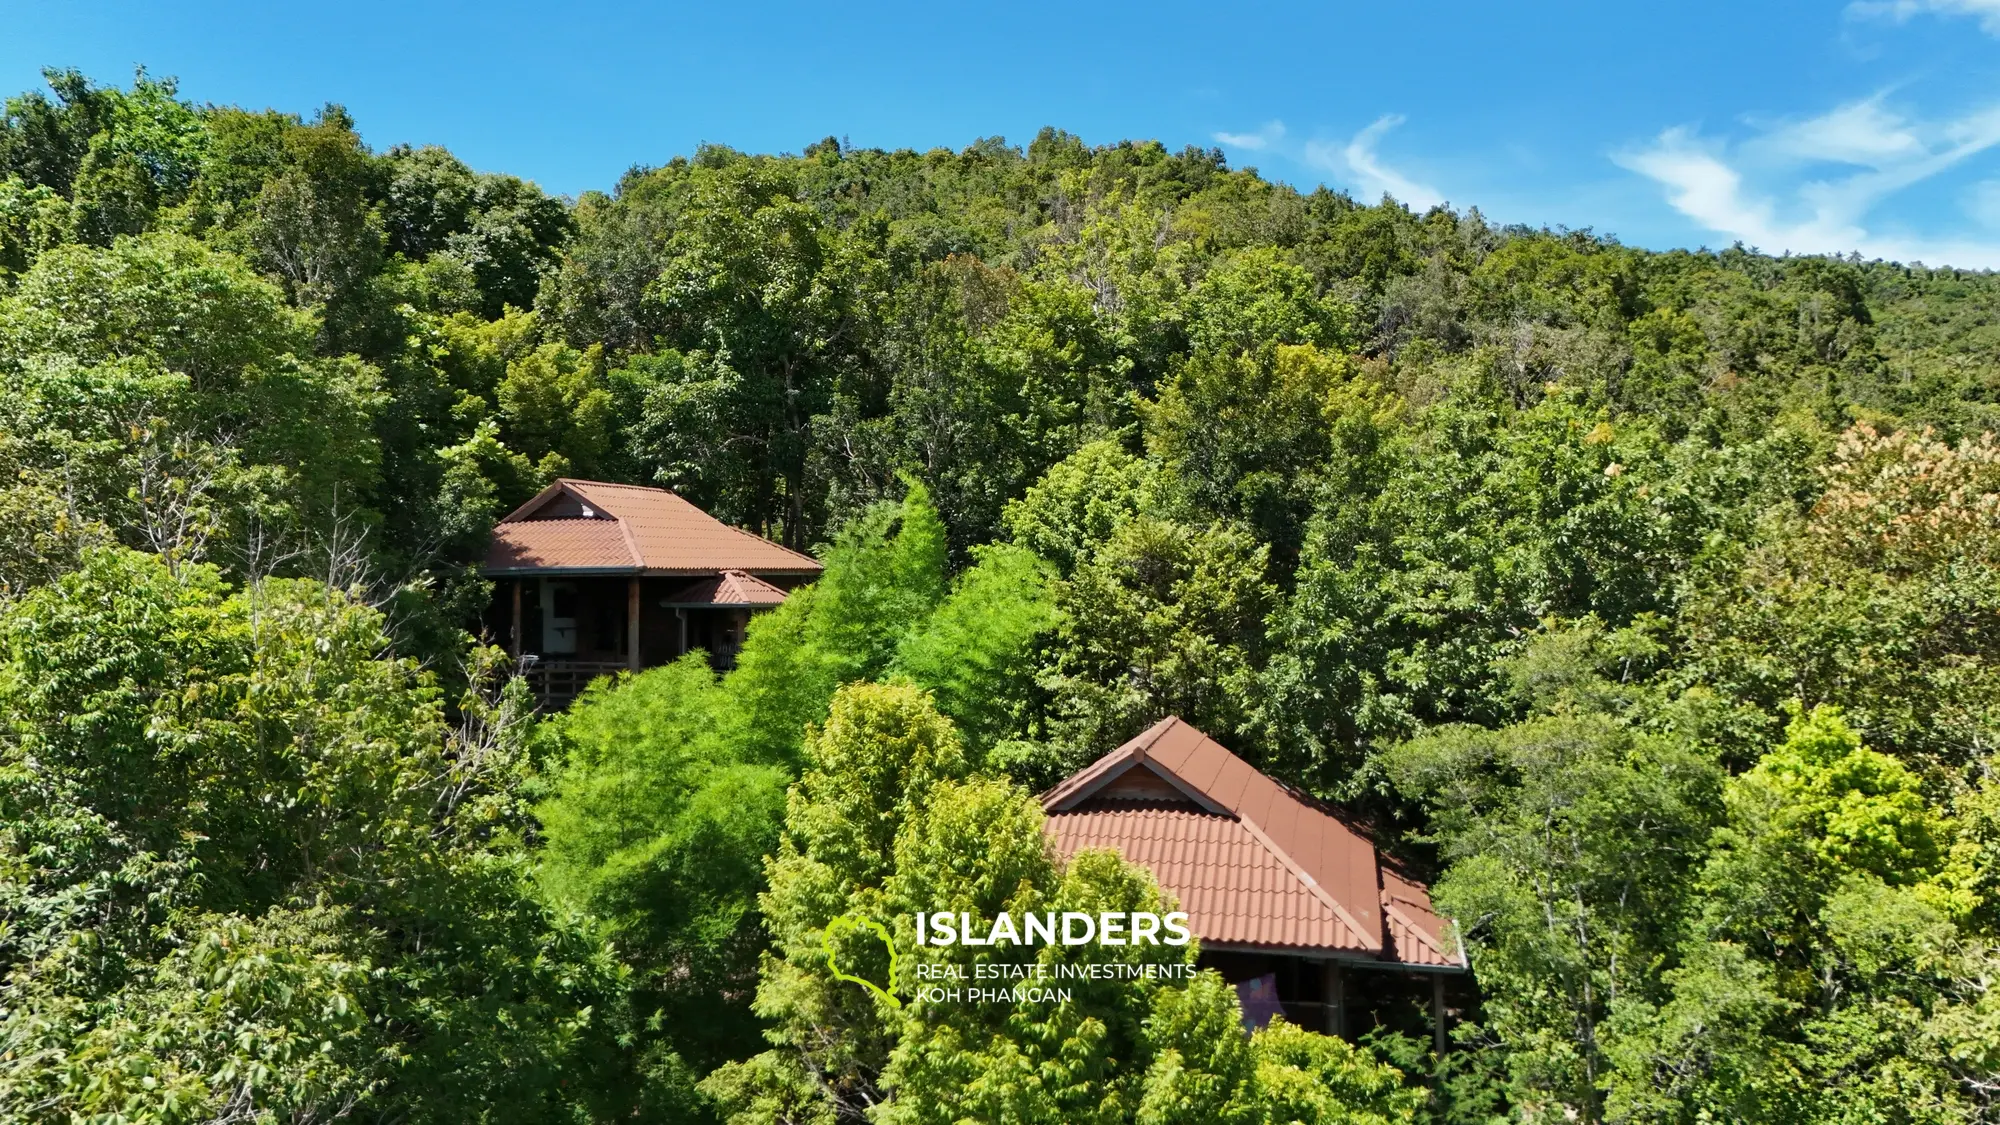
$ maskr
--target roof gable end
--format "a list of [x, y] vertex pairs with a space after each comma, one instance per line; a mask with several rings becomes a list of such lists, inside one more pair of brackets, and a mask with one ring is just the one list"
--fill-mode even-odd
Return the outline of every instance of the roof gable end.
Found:
[[[616, 518], [590, 505], [567, 486], [569, 482], [559, 479], [545, 487], [528, 500], [500, 519], [501, 524], [538, 519], [561, 518]], [[557, 511], [566, 505], [580, 510], [566, 512]], [[590, 507], [594, 514], [585, 516], [580, 509]]]
[[1127, 768], [1175, 724], [1180, 724], [1179, 718], [1169, 717], [1040, 795], [1044, 810], [1049, 811], [1070, 807], [1082, 800]]
[[1465, 968], [1466, 959], [1449, 922], [1433, 912], [1427, 888], [1386, 863], [1373, 844], [1335, 810], [1264, 775], [1206, 735], [1176, 717], [1168, 717], [1040, 796], [1057, 836], [1075, 843], [1139, 828], [1114, 829], [1097, 825], [1107, 817], [1144, 815], [1116, 811], [1145, 802], [1147, 784], [1134, 782], [1135, 770], [1170, 786], [1200, 810], [1235, 821], [1248, 843], [1280, 867], [1354, 937], [1341, 946], [1397, 962], [1436, 968]]

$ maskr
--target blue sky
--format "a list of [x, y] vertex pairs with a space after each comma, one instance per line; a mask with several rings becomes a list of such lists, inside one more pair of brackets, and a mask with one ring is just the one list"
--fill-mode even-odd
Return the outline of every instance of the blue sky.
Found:
[[346, 104], [371, 144], [444, 143], [478, 168], [519, 173], [561, 194], [608, 187], [633, 163], [657, 164], [706, 140], [756, 151], [795, 151], [829, 133], [863, 146], [958, 147], [995, 134], [1023, 144], [1048, 123], [1098, 143], [1129, 137], [1223, 147], [1232, 162], [1307, 188], [1322, 181], [1371, 199], [1386, 190], [1411, 203], [1476, 206], [1496, 221], [1588, 227], [1648, 247], [1750, 244], [1771, 251], [1859, 251], [1868, 256], [2000, 269], [2000, 0], [1628, 4], [1571, 2], [1343, 4], [1019, 3], [985, 8], [937, 3], [469, 4], [349, 2], [343, 5], [27, 3], [0, 0], [0, 90], [28, 89], [44, 64], [75, 65], [101, 80], [124, 81], [139, 62], [198, 100], [309, 113], [327, 100]]

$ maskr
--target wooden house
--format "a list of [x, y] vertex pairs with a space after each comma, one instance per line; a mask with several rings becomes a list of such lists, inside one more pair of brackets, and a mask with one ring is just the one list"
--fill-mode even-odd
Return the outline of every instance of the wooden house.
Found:
[[732, 667], [751, 615], [782, 603], [788, 591], [816, 577], [823, 568], [817, 560], [721, 522], [667, 489], [561, 478], [502, 519], [495, 528], [481, 574], [495, 581], [495, 599], [485, 622], [492, 635], [504, 638], [545, 706], [564, 706], [596, 676], [660, 665], [699, 647], [720, 670]]
[[1107, 848], [1150, 870], [1162, 888], [1175, 894], [1201, 944], [1201, 961], [1237, 987], [1247, 1021], [1258, 1025], [1281, 1012], [1295, 1025], [1354, 1035], [1386, 1012], [1411, 1010], [1428, 1002], [1435, 1045], [1442, 1051], [1448, 1010], [1470, 1004], [1469, 962], [1453, 926], [1434, 911], [1427, 887], [1379, 849], [1340, 812], [1269, 778], [1191, 725], [1171, 716], [1041, 795], [1054, 850], [1066, 857], [1084, 848]]

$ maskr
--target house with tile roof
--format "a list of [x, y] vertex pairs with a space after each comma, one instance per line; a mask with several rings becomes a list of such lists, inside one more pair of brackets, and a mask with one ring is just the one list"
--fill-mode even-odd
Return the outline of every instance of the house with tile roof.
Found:
[[732, 666], [751, 615], [781, 604], [790, 590], [816, 577], [822, 568], [818, 560], [724, 523], [667, 489], [564, 478], [553, 483], [495, 525], [481, 573], [495, 582], [495, 598], [485, 620], [490, 634], [505, 639], [545, 706], [563, 706], [596, 676], [660, 665], [699, 647], [720, 669]]
[[1237, 986], [1248, 1020], [1258, 1024], [1281, 1012], [1294, 1023], [1341, 1035], [1360, 1030], [1352, 1015], [1415, 999], [1429, 1001], [1435, 1043], [1441, 1051], [1449, 999], [1469, 990], [1468, 961], [1453, 925], [1434, 911], [1427, 888], [1333, 808], [1277, 782], [1179, 718], [1169, 717], [1041, 795], [1054, 849], [1066, 857], [1086, 848], [1110, 848], [1151, 871], [1158, 883], [1175, 896], [1201, 942], [1203, 963]]

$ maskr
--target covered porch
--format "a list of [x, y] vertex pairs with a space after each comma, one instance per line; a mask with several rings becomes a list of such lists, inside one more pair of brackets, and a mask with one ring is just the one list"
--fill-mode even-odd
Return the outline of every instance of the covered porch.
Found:
[[1421, 968], [1366, 960], [1304, 955], [1293, 950], [1203, 945], [1199, 967], [1214, 970], [1237, 991], [1247, 1026], [1260, 1027], [1279, 1015], [1294, 1025], [1353, 1040], [1377, 1028], [1431, 1038], [1435, 1052], [1445, 1052], [1449, 1027], [1472, 1014], [1478, 999], [1469, 974], [1456, 967]]
[[820, 574], [819, 561], [719, 521], [667, 489], [561, 478], [502, 519], [494, 528], [481, 573], [494, 581], [494, 597], [483, 619], [487, 636], [502, 640], [545, 708], [563, 708], [597, 677], [665, 664], [699, 648], [719, 671], [733, 667], [752, 614], [782, 604], [788, 590]]
[[597, 677], [662, 665], [699, 648], [719, 672], [734, 667], [752, 612], [781, 603], [784, 592], [747, 575], [684, 577], [559, 575], [499, 579], [494, 619], [487, 623], [491, 635], [502, 637], [543, 707], [563, 708]]

